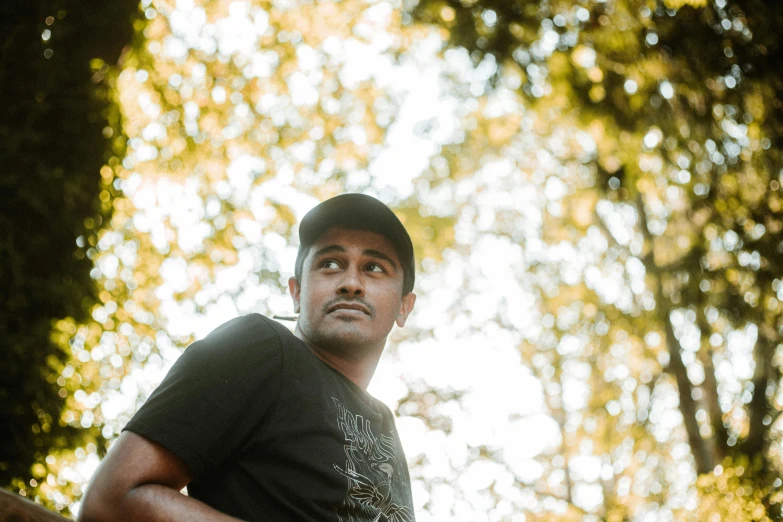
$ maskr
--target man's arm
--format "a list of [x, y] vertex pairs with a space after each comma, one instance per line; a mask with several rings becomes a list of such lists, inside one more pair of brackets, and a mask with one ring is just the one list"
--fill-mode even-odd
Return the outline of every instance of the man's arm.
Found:
[[173, 453], [160, 445], [132, 432], [125, 431], [120, 436], [98, 468], [91, 481], [83, 500], [79, 518], [80, 522], [122, 521], [204, 521], [225, 522], [238, 520], [215, 510], [204, 503], [180, 493], [181, 489], [191, 481], [191, 475], [185, 463]]

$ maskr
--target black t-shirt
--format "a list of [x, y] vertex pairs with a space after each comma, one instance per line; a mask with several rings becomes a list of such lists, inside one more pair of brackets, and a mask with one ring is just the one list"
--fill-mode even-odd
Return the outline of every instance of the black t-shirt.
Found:
[[202, 340], [189, 345], [162, 382], [125, 428], [166, 447], [186, 463], [194, 478], [188, 486], [189, 495], [231, 516], [252, 521], [411, 522], [415, 520], [407, 465], [390, 409], [318, 358], [285, 327], [261, 315], [252, 314], [226, 322]]

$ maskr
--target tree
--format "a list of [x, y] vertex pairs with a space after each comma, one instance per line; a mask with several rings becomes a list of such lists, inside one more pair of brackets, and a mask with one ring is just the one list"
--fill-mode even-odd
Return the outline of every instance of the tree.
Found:
[[54, 451], [94, 440], [98, 432], [67, 424], [61, 419], [67, 393], [61, 372], [69, 357], [53, 338], [54, 322], [67, 318], [85, 320], [98, 297], [92, 274], [97, 235], [111, 217], [112, 200], [117, 194], [113, 173], [124, 151], [118, 111], [110, 89], [110, 69], [131, 39], [134, 2], [85, 2], [54, 0], [43, 2], [9, 1], [0, 6], [0, 96], [4, 100], [0, 113], [0, 169], [3, 173], [0, 183], [0, 319], [2, 382], [0, 389], [0, 483], [5, 488], [43, 479], [30, 468]]
[[[577, 263], [578, 280], [562, 274], [575, 259], [560, 264], [560, 275], [551, 262], [530, 266], [538, 282], [542, 318], [547, 318], [544, 334], [527, 338], [524, 351], [554, 400], [562, 395], [563, 380], [585, 383], [588, 403], [566, 407], [551, 403], [551, 415], [565, 427], [558, 468], [565, 472], [554, 492], [573, 505], [568, 455], [578, 450], [578, 440], [604, 441], [590, 453], [610, 466], [600, 480], [602, 504], [592, 511], [612, 520], [643, 514], [645, 498], [660, 498], [663, 505], [675, 510], [678, 478], [670, 473], [677, 435], [664, 436], [657, 412], [674, 392], [701, 493], [700, 518], [716, 512], [753, 520], [780, 517], [779, 479], [780, 399], [781, 271], [776, 261], [782, 254], [781, 144], [783, 139], [779, 30], [783, 27], [783, 16], [772, 2], [639, 2], [419, 1], [412, 10], [413, 19], [446, 29], [451, 46], [465, 48], [475, 63], [498, 64], [489, 87], [513, 86], [529, 106], [548, 121], [534, 129], [538, 134], [557, 133], [561, 127], [584, 129], [587, 145], [559, 155], [564, 161], [580, 162], [589, 169], [574, 177], [552, 172], [548, 177], [565, 179], [567, 187], [547, 213], [543, 234], [553, 246], [565, 242], [590, 261]], [[516, 162], [524, 161], [512, 147], [497, 147]], [[464, 143], [445, 156], [465, 155]], [[606, 287], [612, 279], [620, 282], [617, 293]], [[642, 495], [634, 501], [628, 487]], [[566, 347], [578, 341], [578, 352]]]

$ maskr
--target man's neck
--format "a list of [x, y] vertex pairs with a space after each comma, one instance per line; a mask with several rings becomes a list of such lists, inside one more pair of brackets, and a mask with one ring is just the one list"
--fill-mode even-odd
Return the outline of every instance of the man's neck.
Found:
[[339, 372], [363, 390], [366, 390], [373, 376], [378, 364], [382, 350], [372, 351], [367, 355], [361, 358], [349, 358], [324, 349], [314, 344], [306, 337], [297, 324], [294, 334], [307, 345], [315, 356]]

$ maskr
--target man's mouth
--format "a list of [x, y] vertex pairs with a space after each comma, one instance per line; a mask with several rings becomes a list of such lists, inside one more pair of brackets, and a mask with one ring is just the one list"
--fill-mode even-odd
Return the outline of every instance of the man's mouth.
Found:
[[332, 313], [338, 311], [346, 311], [350, 313], [362, 313], [366, 315], [371, 315], [367, 307], [361, 304], [357, 303], [353, 303], [341, 302], [329, 307], [327, 313]]

